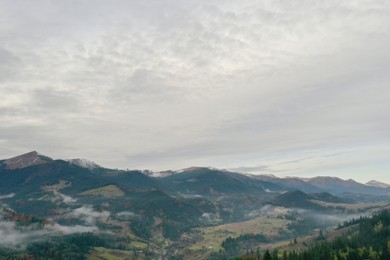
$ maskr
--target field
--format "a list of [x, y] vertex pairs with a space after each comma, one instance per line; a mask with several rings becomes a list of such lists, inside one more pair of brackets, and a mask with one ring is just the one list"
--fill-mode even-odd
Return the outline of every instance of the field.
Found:
[[86, 191], [82, 193], [79, 194], [82, 195], [101, 196], [106, 197], [120, 197], [125, 195], [125, 193], [119, 188], [115, 185], [109, 185], [104, 187], [103, 187]]
[[328, 203], [328, 202], [312, 200], [312, 202], [313, 202], [319, 205], [330, 208], [341, 208], [346, 210], [357, 211], [366, 211], [371, 209], [375, 210], [388, 208], [387, 207], [389, 206], [389, 202], [365, 203], [348, 204], [342, 203]]
[[277, 218], [266, 216], [260, 216], [250, 220], [241, 222], [240, 222], [221, 225], [212, 227], [202, 228], [194, 230], [201, 236], [197, 241], [189, 246], [189, 249], [186, 253], [189, 259], [195, 259], [206, 256], [214, 251], [217, 252], [221, 249], [221, 244], [226, 238], [230, 237], [234, 238], [244, 234], [262, 234], [268, 238], [272, 239], [279, 236], [282, 232], [288, 232], [287, 225], [290, 221], [283, 218]]
[[146, 259], [144, 255], [140, 254], [137, 254], [136, 252], [120, 250], [109, 249], [101, 247], [95, 247], [91, 252], [87, 259], [90, 260], [127, 260], [140, 259], [138, 260]]
[[131, 243], [130, 241], [130, 246], [131, 248], [140, 249], [147, 249], [148, 245], [149, 244], [137, 241], [132, 241]]
[[51, 185], [45, 185], [41, 187], [43, 190], [49, 192], [58, 191], [60, 190], [71, 186], [71, 183], [66, 181], [60, 180], [57, 184]]

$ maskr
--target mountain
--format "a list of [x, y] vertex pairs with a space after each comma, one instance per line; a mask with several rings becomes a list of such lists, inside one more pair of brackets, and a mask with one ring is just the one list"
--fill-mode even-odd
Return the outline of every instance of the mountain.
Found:
[[91, 161], [82, 159], [60, 160], [55, 160], [34, 151], [11, 158], [0, 161], [0, 192], [12, 192], [16, 189], [26, 191], [39, 190], [42, 185], [52, 184], [61, 180], [72, 184], [65, 190], [71, 193], [80, 192], [113, 184], [123, 185], [129, 189], [159, 189], [173, 195], [200, 196], [211, 198], [216, 198], [221, 196], [237, 194], [255, 195], [259, 198], [266, 195], [281, 193], [287, 191], [299, 190], [308, 193], [329, 193], [333, 195], [343, 194], [363, 194], [379, 196], [390, 196], [390, 185], [373, 181], [365, 185], [352, 180], [345, 180], [335, 177], [317, 177], [305, 179], [294, 177], [280, 178], [270, 175], [246, 175], [213, 168], [199, 167], [192, 167], [177, 171], [166, 171], [158, 172], [133, 170], [129, 171], [109, 169], [102, 167]]
[[78, 158], [76, 159], [72, 159], [66, 160], [70, 163], [74, 165], [76, 165], [84, 168], [93, 169], [101, 167], [92, 161], [84, 159], [80, 159]]
[[52, 159], [46, 156], [41, 155], [36, 152], [37, 151], [34, 151], [24, 154], [1, 161], [2, 166], [6, 169], [12, 170], [25, 168], [30, 166], [48, 163], [48, 162], [52, 161]]
[[300, 178], [290, 177], [283, 178], [279, 178], [273, 175], [251, 175], [251, 177], [256, 179], [265, 181], [270, 182], [283, 187], [287, 190], [299, 190], [310, 193], [319, 192], [323, 192], [324, 190], [311, 184], [306, 182]]
[[292, 191], [286, 192], [275, 197], [271, 204], [288, 208], [295, 208], [317, 210], [326, 210], [327, 208], [320, 202], [331, 203], [351, 203], [351, 200], [345, 199], [340, 197], [334, 196], [328, 193], [319, 193], [307, 194], [299, 190]]
[[[162, 232], [161, 236], [172, 239], [176, 239], [185, 231], [195, 226], [224, 221], [229, 218], [230, 213], [224, 211], [220, 205], [212, 201], [202, 198], [191, 198], [183, 197], [175, 191], [175, 187], [168, 189], [160, 182], [160, 178], [153, 178], [146, 175], [141, 171], [127, 171], [103, 168], [95, 164], [88, 163], [84, 160], [53, 160], [34, 151], [23, 155], [0, 161], [0, 206], [4, 203], [14, 210], [23, 214], [27, 214], [43, 218], [53, 218], [59, 220], [64, 224], [81, 224], [83, 220], [71, 219], [68, 212], [72, 212], [77, 207], [81, 210], [76, 214], [87, 215], [93, 218], [102, 214], [108, 216], [112, 214], [115, 221], [120, 220], [123, 214], [131, 217], [131, 229], [134, 234], [148, 240], [154, 232]], [[103, 213], [93, 211], [96, 209], [103, 210]]]
[[190, 167], [192, 168], [185, 169], [175, 174], [160, 179], [161, 183], [168, 189], [184, 194], [202, 196], [217, 197], [226, 194], [254, 194], [261, 195], [269, 191], [281, 191], [283, 188], [277, 185], [265, 181], [257, 180], [241, 174], [220, 170], [201, 167]]
[[295, 190], [300, 190], [307, 193], [319, 193], [324, 192], [329, 193], [335, 195], [339, 195], [345, 193], [363, 194], [381, 196], [390, 196], [390, 185], [382, 183], [375, 182], [371, 182], [371, 185], [359, 183], [351, 179], [345, 180], [335, 177], [330, 177], [326, 176], [322, 177], [306, 178], [293, 177], [279, 178], [275, 176], [271, 175], [252, 175], [251, 177], [255, 179], [261, 180], [273, 183], [285, 188], [287, 192], [288, 191]]
[[351, 203], [352, 201], [338, 196], [334, 196], [328, 193], [324, 192], [320, 193], [313, 193], [308, 195], [310, 195], [310, 199], [313, 200], [325, 202], [330, 203]]
[[315, 177], [306, 180], [306, 182], [322, 190], [336, 195], [341, 194], [346, 192], [351, 193], [358, 193], [374, 195], [388, 195], [390, 190], [381, 188], [369, 186], [359, 183], [351, 179], [345, 180], [335, 177]]
[[367, 187], [368, 186], [380, 188], [390, 188], [390, 185], [382, 182], [374, 181], [376, 180], [372, 180], [366, 183]]
[[150, 177], [146, 175], [141, 171], [136, 170], [130, 171], [115, 170], [107, 169], [100, 169], [100, 173], [99, 175], [107, 181], [117, 183], [121, 185], [124, 185], [134, 190], [157, 189], [161, 189], [160, 183], [154, 178]]
[[34, 164], [29, 166], [25, 166], [21, 168], [10, 169], [7, 167], [0, 170], [0, 193], [4, 194], [11, 193], [15, 193], [16, 197], [21, 196], [33, 196], [33, 194], [38, 194], [43, 193], [42, 186], [53, 185], [61, 181], [69, 183], [69, 184], [64, 190], [70, 194], [76, 194], [85, 190], [91, 187], [95, 187], [110, 183], [110, 180], [105, 179], [85, 168], [80, 167], [61, 160], [51, 160], [44, 163]]
[[153, 171], [146, 170], [142, 171], [143, 174], [148, 176], [151, 177], [160, 178], [169, 176], [173, 175], [177, 173], [178, 172], [170, 170], [164, 171], [155, 172]]
[[[177, 248], [177, 243], [184, 247], [207, 237], [209, 233], [200, 230], [209, 227], [231, 225], [235, 228], [241, 228], [241, 221], [247, 233], [257, 229], [259, 222], [269, 225], [274, 225], [263, 212], [270, 212], [279, 218], [275, 221], [279, 228], [272, 226], [270, 230], [278, 229], [282, 234], [299, 230], [305, 232], [313, 228], [318, 228], [315, 218], [318, 214], [337, 214], [362, 213], [356, 205], [344, 205], [352, 200], [368, 202], [370, 210], [373, 201], [388, 200], [389, 188], [374, 187], [358, 183], [354, 181], [328, 177], [320, 177], [305, 179], [292, 177], [283, 178], [267, 175], [258, 176], [242, 174], [213, 168], [193, 167], [177, 171], [154, 172], [145, 170], [121, 170], [105, 168], [90, 161], [81, 159], [63, 160], [55, 160], [35, 151], [0, 161], [0, 209], [6, 207], [18, 214], [30, 216], [26, 218], [34, 224], [37, 218], [50, 220], [53, 227], [74, 232], [85, 230], [104, 231], [117, 248], [133, 249], [129, 240], [138, 240], [133, 245], [145, 244], [145, 252], [162, 255], [158, 248], [163, 248], [173, 254]], [[217, 234], [226, 238], [231, 233], [223, 231]], [[246, 225], [256, 225], [248, 230]], [[309, 225], [309, 220], [312, 215], [314, 219]], [[313, 214], [305, 218], [308, 212]]]

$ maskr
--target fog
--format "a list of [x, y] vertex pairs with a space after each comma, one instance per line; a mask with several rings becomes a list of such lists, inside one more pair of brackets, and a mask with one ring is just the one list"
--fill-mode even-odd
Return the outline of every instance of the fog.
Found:
[[0, 201], [2, 199], [6, 199], [14, 197], [16, 195], [13, 193], [9, 193], [11, 194], [6, 194], [4, 195], [0, 194]]
[[16, 225], [15, 222], [7, 221], [9, 220], [0, 219], [0, 244], [3, 246], [22, 248], [26, 246], [27, 244], [35, 242], [39, 242], [47, 240], [51, 237], [74, 234], [74, 233], [93, 232], [97, 232], [98, 228], [95, 226], [83, 226], [79, 225], [71, 226], [63, 226], [56, 223], [47, 224], [42, 228], [37, 225], [21, 226]]
[[55, 198], [61, 201], [66, 204], [71, 204], [77, 202], [77, 199], [75, 199], [70, 196], [63, 194], [59, 192], [55, 191], [54, 194], [57, 197]]
[[128, 220], [136, 218], [140, 218], [141, 217], [137, 214], [133, 212], [129, 211], [123, 211], [118, 213], [117, 212], [116, 217], [123, 220]]
[[[100, 212], [94, 211], [91, 206], [84, 206], [76, 209], [69, 215], [64, 216], [66, 217], [74, 217], [81, 218], [87, 225], [77, 225], [67, 226], [61, 225], [53, 221], [44, 224], [43, 227], [38, 223], [34, 223], [27, 226], [17, 225], [16, 222], [10, 221], [7, 217], [8, 213], [4, 211], [5, 207], [5, 204], [0, 204], [0, 245], [8, 247], [19, 248], [23, 248], [29, 243], [45, 241], [53, 237], [78, 233], [89, 232], [99, 232], [99, 228], [95, 224], [97, 220], [102, 220], [106, 219], [110, 216], [110, 212], [106, 211]], [[7, 208], [7, 211], [12, 211], [12, 209]]]
[[31, 227], [27, 228], [17, 227], [14, 222], [0, 220], [0, 244], [8, 246], [17, 246], [19, 247], [25, 244], [42, 240], [42, 239], [51, 233], [47, 230], [35, 230]]
[[78, 208], [71, 212], [68, 216], [71, 217], [78, 218], [82, 220], [87, 224], [92, 225], [96, 223], [99, 219], [101, 221], [106, 220], [110, 217], [111, 213], [108, 211], [100, 211], [102, 212], [95, 211], [91, 205], [85, 205], [79, 208]]

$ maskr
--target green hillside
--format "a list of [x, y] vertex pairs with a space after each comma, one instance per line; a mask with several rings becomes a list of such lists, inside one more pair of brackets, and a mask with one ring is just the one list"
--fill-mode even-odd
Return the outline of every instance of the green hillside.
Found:
[[240, 257], [237, 259], [286, 260], [320, 260], [324, 259], [351, 260], [369, 259], [378, 260], [386, 260], [390, 259], [390, 210], [385, 210], [369, 218], [363, 218], [353, 221], [353, 226], [348, 232], [332, 240], [326, 241], [324, 236], [320, 234], [317, 239], [318, 241], [315, 245], [305, 249], [279, 252], [275, 249], [272, 254], [268, 249], [263, 254], [259, 253], [251, 253]]

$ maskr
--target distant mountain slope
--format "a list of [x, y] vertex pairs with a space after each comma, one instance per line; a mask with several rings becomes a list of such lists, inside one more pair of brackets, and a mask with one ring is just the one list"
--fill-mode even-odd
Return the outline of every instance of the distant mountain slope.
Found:
[[132, 189], [160, 189], [161, 187], [159, 181], [154, 178], [147, 176], [140, 171], [136, 170], [130, 171], [115, 170], [107, 169], [100, 169], [100, 175], [108, 181], [114, 182], [123, 185]]
[[270, 182], [283, 187], [287, 190], [299, 190], [310, 193], [317, 192], [323, 192], [324, 190], [311, 184], [306, 182], [303, 180], [299, 178], [290, 177], [284, 178], [279, 178], [275, 176], [269, 175], [252, 175], [251, 177], [255, 178], [256, 179], [265, 181]]
[[267, 193], [280, 193], [286, 191], [300, 190], [306, 193], [318, 193], [325, 192], [335, 195], [349, 193], [363, 194], [379, 196], [390, 196], [390, 186], [373, 180], [366, 185], [352, 180], [345, 180], [335, 177], [318, 177], [305, 179], [294, 177], [280, 178], [269, 175], [246, 175], [212, 168], [194, 167], [176, 171], [153, 172], [149, 171], [128, 171], [103, 168], [89, 160], [74, 159], [66, 161], [60, 160], [54, 160], [37, 152], [31, 152], [0, 161], [0, 192], [12, 192], [16, 189], [29, 190], [39, 189], [40, 186], [61, 180], [67, 180], [73, 184], [66, 190], [70, 192], [80, 192], [112, 184], [123, 185], [131, 189], [160, 189], [170, 193], [199, 195], [204, 196], [218, 196], [222, 194], [240, 194], [263, 195]]
[[102, 186], [109, 183], [109, 181], [91, 172], [87, 169], [73, 165], [61, 160], [53, 160], [45, 163], [14, 169], [2, 169], [0, 172], [0, 193], [5, 193], [3, 194], [14, 192], [17, 194], [23, 194], [28, 195], [29, 192], [39, 192], [44, 185], [51, 185], [57, 183], [61, 180], [65, 181], [69, 181], [72, 185], [66, 188], [67, 191], [71, 193], [77, 193], [92, 187]]
[[381, 188], [368, 186], [357, 182], [351, 179], [345, 180], [335, 177], [315, 177], [307, 180], [306, 182], [312, 185], [332, 194], [339, 194], [347, 192], [352, 193], [370, 194], [375, 195], [387, 195], [389, 192], [389, 190]]
[[65, 160], [68, 162], [75, 165], [85, 168], [92, 169], [99, 168], [100, 166], [92, 161], [84, 159], [82, 159], [76, 158], [78, 159], [73, 159]]
[[316, 200], [329, 203], [349, 203], [352, 201], [338, 196], [334, 196], [328, 193], [324, 192], [322, 193], [315, 193], [309, 194], [311, 200]]
[[273, 204], [280, 206], [289, 207], [306, 208], [310, 208], [318, 206], [311, 202], [309, 202], [310, 198], [311, 197], [307, 194], [301, 191], [297, 190], [293, 191], [290, 191], [277, 196], [273, 202]]
[[372, 180], [366, 183], [367, 186], [382, 188], [390, 188], [390, 185], [382, 182], [374, 181], [376, 180]]
[[282, 188], [274, 184], [258, 180], [236, 173], [234, 173], [213, 169], [198, 167], [194, 167], [182, 171], [179, 173], [168, 176], [160, 179], [160, 181], [164, 187], [177, 192], [206, 196], [217, 196], [223, 194], [240, 194], [244, 193], [253, 194], [263, 194], [269, 191], [282, 190]]
[[12, 170], [25, 168], [30, 166], [48, 163], [48, 162], [52, 161], [52, 159], [48, 157], [38, 154], [38, 152], [34, 151], [24, 154], [1, 161], [1, 165], [6, 169]]
[[289, 208], [313, 209], [315, 210], [324, 209], [324, 207], [314, 202], [319, 201], [331, 203], [346, 203], [347, 200], [334, 196], [328, 193], [323, 193], [307, 194], [298, 190], [290, 191], [282, 194], [276, 197], [272, 202], [272, 204]]
[[265, 175], [254, 175], [250, 177], [257, 179], [262, 180], [276, 184], [283, 187], [287, 190], [300, 190], [307, 193], [317, 193], [326, 192], [331, 194], [336, 195], [344, 193], [353, 193], [373, 195], [384, 196], [382, 195], [390, 196], [390, 187], [385, 186], [386, 184], [377, 183], [371, 182], [371, 185], [366, 185], [355, 181], [350, 179], [348, 180], [344, 180], [340, 178], [327, 176], [323, 177], [318, 177], [302, 179], [303, 178], [293, 177], [279, 178], [275, 176]]
[[107, 169], [99, 166], [89, 161], [76, 159], [67, 161], [61, 160], [54, 160], [46, 156], [41, 155], [35, 151], [8, 159], [0, 161], [0, 194], [5, 194], [15, 192], [18, 194], [27, 194], [30, 192], [40, 192], [42, 186], [55, 184], [61, 181], [68, 181], [71, 185], [63, 190], [70, 194], [77, 194], [84, 191], [116, 183], [132, 189], [150, 189], [159, 187], [158, 182], [153, 178], [146, 176], [139, 171], [127, 171]]

